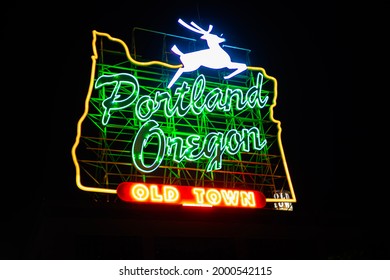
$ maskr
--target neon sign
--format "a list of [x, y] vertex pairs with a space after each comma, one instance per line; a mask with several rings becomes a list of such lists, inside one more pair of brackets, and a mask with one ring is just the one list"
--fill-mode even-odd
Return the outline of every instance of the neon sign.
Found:
[[[102, 103], [104, 110], [102, 118], [102, 124], [107, 125], [112, 112], [124, 109], [132, 105], [135, 109], [135, 114], [139, 120], [146, 121], [137, 132], [132, 147], [132, 157], [133, 163], [141, 172], [148, 173], [152, 172], [162, 164], [165, 154], [168, 156], [172, 155], [174, 161], [179, 163], [184, 160], [195, 161], [202, 157], [209, 159], [206, 170], [208, 172], [222, 168], [222, 157], [224, 153], [234, 155], [241, 151], [249, 152], [251, 148], [255, 150], [260, 150], [266, 145], [267, 140], [262, 138], [260, 131], [257, 127], [244, 128], [240, 132], [235, 129], [228, 130], [224, 133], [220, 132], [210, 132], [201, 141], [201, 136], [197, 134], [190, 134], [184, 139], [180, 137], [166, 137], [158, 122], [150, 120], [155, 112], [162, 110], [167, 118], [174, 116], [185, 117], [190, 111], [194, 115], [199, 115], [204, 112], [211, 113], [215, 110], [223, 111], [251, 109], [255, 107], [264, 108], [269, 96], [261, 97], [261, 89], [263, 76], [258, 72], [257, 82], [244, 93], [239, 89], [232, 90], [228, 88], [225, 93], [218, 87], [205, 94], [205, 87], [206, 81], [204, 75], [199, 75], [195, 80], [194, 84], [191, 88], [186, 82], [176, 89], [173, 97], [168, 90], [163, 92], [156, 91], [154, 96], [148, 95], [139, 96], [139, 86], [137, 78], [129, 74], [121, 73], [120, 74], [99, 76], [94, 87], [98, 89], [107, 85], [115, 85], [112, 93]], [[152, 163], [148, 165], [144, 162], [144, 150], [149, 142], [149, 138], [157, 137], [158, 150]], [[122, 100], [119, 92], [123, 84], [131, 85], [132, 91]], [[183, 98], [188, 95], [189, 103]], [[235, 107], [231, 106], [236, 98]]]
[[[197, 51], [188, 51], [183, 47], [172, 46], [172, 55], [183, 64], [153, 60], [145, 61], [136, 60], [137, 56], [129, 50], [126, 43], [105, 33], [94, 31], [92, 43], [93, 50], [90, 83], [85, 102], [85, 110], [77, 124], [77, 136], [71, 152], [76, 171], [76, 183], [79, 189], [90, 192], [115, 195], [125, 202], [142, 203], [158, 203], [188, 206], [263, 208], [269, 203], [271, 208], [277, 203], [295, 203], [296, 199], [281, 140], [281, 123], [273, 117], [277, 98], [277, 80], [267, 74], [263, 68], [250, 66], [240, 62], [232, 62], [228, 53], [220, 45], [223, 39], [211, 33], [212, 25], [206, 31], [191, 21], [191, 25], [179, 20], [184, 27], [199, 34], [207, 41], [209, 48]], [[207, 54], [219, 59], [219, 64], [203, 57]], [[290, 196], [274, 195], [286, 189]], [[212, 74], [203, 72], [201, 66], [211, 69]], [[191, 62], [191, 57], [195, 57], [197, 62]]]
[[261, 192], [257, 191], [240, 190], [219, 188], [211, 188], [184, 186], [160, 185], [154, 184], [136, 183], [124, 182], [118, 185], [117, 192], [119, 198], [126, 202], [149, 203], [160, 203], [176, 205], [206, 207], [228, 207], [251, 208], [263, 208], [266, 203], [266, 198]]

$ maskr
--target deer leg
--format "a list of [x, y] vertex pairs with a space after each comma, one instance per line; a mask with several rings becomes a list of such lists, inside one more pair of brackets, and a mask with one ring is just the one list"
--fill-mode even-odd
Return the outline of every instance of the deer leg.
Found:
[[232, 69], [236, 69], [235, 71], [230, 74], [226, 76], [224, 76], [224, 79], [228, 79], [242, 72], [247, 69], [247, 68], [246, 64], [240, 63], [236, 63], [232, 62], [227, 68]]
[[168, 85], [168, 88], [172, 88], [171, 87], [181, 75], [184, 71], [183, 72], [183, 68], [179, 68], [177, 72], [175, 73], [174, 77], [173, 77]]

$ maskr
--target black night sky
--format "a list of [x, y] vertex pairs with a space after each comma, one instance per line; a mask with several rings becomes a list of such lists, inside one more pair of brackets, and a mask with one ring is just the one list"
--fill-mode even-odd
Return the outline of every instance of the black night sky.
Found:
[[[389, 251], [383, 244], [384, 235], [377, 224], [367, 217], [367, 198], [362, 199], [351, 148], [349, 144], [352, 117], [347, 113], [353, 102], [352, 63], [351, 44], [357, 32], [351, 22], [354, 15], [327, 1], [285, 1], [239, 1], [234, 3], [207, 1], [111, 1], [76, 5], [63, 2], [46, 5], [30, 4], [24, 7], [15, 2], [2, 11], [2, 36], [3, 100], [3, 149], [6, 156], [3, 188], [4, 224], [2, 230], [5, 236], [1, 259], [150, 258], [208, 258], [201, 251], [184, 253], [180, 249], [181, 238], [177, 238], [176, 253], [156, 255], [128, 254], [118, 250], [101, 249], [100, 253], [87, 253], [92, 248], [81, 244], [90, 236], [103, 246], [110, 246], [101, 241], [112, 232], [93, 235], [75, 230], [59, 239], [74, 249], [63, 254], [48, 249], [59, 241], [50, 228], [52, 224], [64, 223], [81, 227], [80, 214], [88, 226], [92, 220], [99, 231], [108, 220], [126, 219], [126, 209], [115, 209], [115, 205], [95, 205], [90, 195], [79, 190], [75, 183], [75, 172], [70, 152], [76, 136], [76, 124], [84, 109], [84, 101], [89, 85], [92, 49], [92, 30], [104, 32], [130, 43], [132, 27], [137, 27], [185, 36], [186, 31], [176, 23], [178, 18], [194, 21], [203, 26], [213, 24], [216, 32], [223, 33], [228, 45], [250, 49], [251, 66], [263, 67], [267, 73], [278, 80], [278, 99], [274, 117], [282, 122], [282, 139], [288, 165], [298, 200], [292, 213], [283, 213], [280, 217], [257, 214], [245, 219], [245, 213], [217, 212], [203, 218], [204, 213], [180, 213], [175, 216], [168, 209], [157, 213], [149, 209], [140, 211], [152, 225], [154, 216], [158, 217], [161, 230], [165, 229], [164, 221], [180, 223], [187, 219], [196, 222], [244, 223], [243, 229], [257, 223], [277, 231], [294, 231], [292, 240], [287, 240], [287, 233], [274, 238], [293, 243], [295, 252], [286, 255], [242, 253], [241, 258], [342, 259], [364, 259], [389, 258]], [[164, 245], [175, 240], [174, 234], [168, 235], [164, 241], [155, 239], [162, 253]], [[237, 258], [238, 254], [228, 251], [225, 258]], [[295, 249], [313, 247], [318, 249]]]

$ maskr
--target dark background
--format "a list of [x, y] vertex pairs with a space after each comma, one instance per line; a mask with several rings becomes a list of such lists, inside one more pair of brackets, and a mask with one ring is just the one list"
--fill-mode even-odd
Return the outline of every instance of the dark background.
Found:
[[[355, 88], [357, 40], [364, 26], [355, 7], [340, 8], [336, 3], [325, 1], [318, 2], [242, 1], [232, 3], [209, 1], [141, 1], [135, 2], [117, 1], [78, 5], [61, 2], [45, 5], [12, 3], [2, 13], [2, 92], [4, 172], [3, 197], [4, 246], [1, 251], [3, 259], [117, 259], [168, 258], [233, 259], [237, 258], [272, 259], [366, 259], [389, 258], [389, 253], [383, 223], [375, 218], [375, 202], [371, 202], [372, 193], [362, 185], [366, 178], [362, 164], [362, 147], [355, 149], [359, 139], [355, 129], [358, 121], [353, 114], [357, 98]], [[224, 210], [200, 211], [129, 206], [125, 207], [110, 203], [94, 202], [91, 195], [80, 191], [75, 184], [75, 172], [70, 152], [76, 136], [76, 124], [83, 111], [90, 78], [92, 47], [92, 30], [106, 32], [131, 44], [131, 28], [138, 27], [184, 36], [189, 33], [176, 22], [179, 17], [205, 27], [212, 23], [216, 33], [224, 33], [226, 44], [251, 49], [251, 66], [259, 66], [278, 81], [278, 98], [274, 117], [282, 122], [282, 140], [297, 199], [293, 212], [275, 213], [266, 211], [252, 212]]]

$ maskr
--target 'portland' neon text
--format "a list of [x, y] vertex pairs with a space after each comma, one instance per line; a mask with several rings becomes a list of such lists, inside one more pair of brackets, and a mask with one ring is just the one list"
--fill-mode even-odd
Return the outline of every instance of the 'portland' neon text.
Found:
[[[184, 138], [176, 136], [166, 136], [157, 121], [152, 118], [157, 111], [163, 110], [164, 114], [168, 118], [174, 116], [184, 117], [189, 113], [193, 115], [199, 115], [205, 112], [212, 112], [216, 110], [223, 112], [234, 110], [240, 111], [245, 109], [262, 108], [266, 105], [269, 97], [261, 94], [263, 75], [258, 73], [256, 83], [245, 92], [239, 89], [226, 89], [225, 93], [221, 88], [215, 88], [208, 92], [205, 92], [206, 81], [204, 75], [198, 75], [191, 88], [186, 81], [181, 86], [177, 87], [173, 95], [168, 91], [157, 91], [152, 95], [139, 95], [140, 88], [137, 78], [127, 73], [100, 76], [95, 83], [95, 89], [110, 85], [114, 87], [109, 97], [105, 98], [102, 103], [103, 109], [102, 124], [107, 125], [113, 113], [133, 105], [135, 115], [140, 121], [144, 122], [135, 136], [132, 147], [132, 157], [134, 166], [142, 172], [149, 173], [157, 169], [161, 164], [165, 156], [171, 156], [176, 163], [184, 160], [195, 161], [203, 157], [209, 159], [206, 168], [207, 172], [222, 169], [222, 154], [234, 155], [242, 151], [259, 150], [263, 149], [267, 141], [258, 128], [254, 126], [240, 130], [232, 129], [223, 132], [211, 132], [206, 135], [190, 134]], [[147, 145], [152, 141], [157, 141], [158, 148], [153, 161], [146, 163], [143, 155]], [[118, 94], [123, 86], [131, 88], [130, 94]]]

